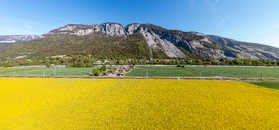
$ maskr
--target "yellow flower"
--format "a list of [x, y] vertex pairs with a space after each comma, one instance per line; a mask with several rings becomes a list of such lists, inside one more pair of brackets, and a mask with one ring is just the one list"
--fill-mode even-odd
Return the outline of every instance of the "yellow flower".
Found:
[[151, 129], [155, 128], [160, 129], [260, 129], [266, 129], [279, 128], [279, 91], [255, 86], [247, 83], [226, 81], [176, 80], [148, 79], [98, 79], [48, 79], [0, 78], [0, 129], [14, 129], [19, 130], [41, 129], [45, 130], [68, 129], [128, 129], [132, 128]]

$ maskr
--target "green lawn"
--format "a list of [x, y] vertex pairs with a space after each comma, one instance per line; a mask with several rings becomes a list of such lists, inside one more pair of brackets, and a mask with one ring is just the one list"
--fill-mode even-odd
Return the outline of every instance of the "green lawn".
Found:
[[68, 77], [77, 76], [88, 76], [88, 72], [90, 72], [92, 71], [94, 67], [90, 67], [92, 68], [56, 68], [0, 68], [0, 76], [70, 76]]
[[217, 66], [213, 67], [212, 66], [208, 67], [198, 66], [186, 66], [183, 68], [178, 68], [174, 66], [139, 66], [137, 67], [126, 76], [140, 76], [161, 77], [211, 77], [218, 77], [216, 76], [223, 77], [244, 78], [279, 78], [279, 68], [249, 67], [221, 67]]
[[265, 87], [275, 89], [279, 89], [279, 82], [267, 81], [263, 81], [265, 82], [251, 82], [251, 83], [256, 85]]

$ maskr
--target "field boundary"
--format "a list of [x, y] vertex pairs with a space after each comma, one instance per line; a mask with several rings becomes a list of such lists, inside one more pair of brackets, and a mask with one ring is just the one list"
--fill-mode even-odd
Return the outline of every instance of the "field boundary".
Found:
[[0, 76], [0, 78], [48, 78], [65, 79], [169, 79], [186, 80], [216, 80], [233, 81], [279, 81], [279, 79], [275, 78], [265, 78], [261, 79], [253, 78], [236, 78], [218, 77], [73, 77], [53, 76]]

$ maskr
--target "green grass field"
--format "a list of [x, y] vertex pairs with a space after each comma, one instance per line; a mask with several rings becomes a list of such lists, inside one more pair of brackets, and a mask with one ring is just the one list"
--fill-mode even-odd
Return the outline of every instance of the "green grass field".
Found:
[[178, 68], [174, 66], [138, 66], [138, 67], [128, 74], [127, 76], [140, 76], [161, 77], [211, 77], [215, 77], [219, 76], [222, 77], [243, 78], [279, 78], [279, 68], [255, 67], [221, 67], [217, 66], [213, 67], [191, 66], [186, 66], [183, 68]]
[[91, 72], [94, 67], [90, 67], [92, 68], [55, 68], [57, 69], [51, 68], [0, 68], [0, 76], [70, 76], [68, 77], [77, 76], [88, 76], [88, 72]]
[[[174, 66], [138, 66], [133, 70], [125, 76], [154, 77], [221, 77], [244, 78], [279, 78], [279, 68], [249, 67], [220, 67], [216, 66], [214, 67], [190, 66], [186, 66], [183, 68], [178, 68]], [[0, 76], [64, 76], [68, 77], [79, 76], [79, 77], [88, 76], [88, 72], [92, 71], [94, 67], [89, 68], [55, 68], [57, 69], [51, 68], [0, 68]]]
[[263, 82], [251, 82], [251, 83], [256, 85], [265, 87], [275, 89], [279, 89], [279, 82], [267, 81]]

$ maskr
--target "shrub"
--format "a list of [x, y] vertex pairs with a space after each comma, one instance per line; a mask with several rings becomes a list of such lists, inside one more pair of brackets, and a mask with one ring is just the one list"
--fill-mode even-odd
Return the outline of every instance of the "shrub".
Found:
[[93, 75], [96, 76], [100, 76], [100, 72], [101, 73], [99, 68], [96, 68], [92, 70]]
[[101, 66], [100, 71], [106, 71], [106, 65], [102, 65], [102, 68]]

